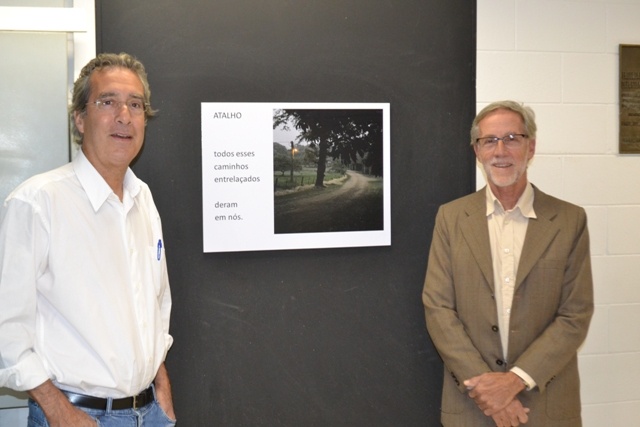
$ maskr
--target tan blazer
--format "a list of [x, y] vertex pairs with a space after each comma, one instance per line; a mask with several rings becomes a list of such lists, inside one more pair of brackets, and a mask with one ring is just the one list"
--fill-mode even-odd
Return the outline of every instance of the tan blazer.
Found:
[[463, 381], [485, 372], [504, 372], [516, 365], [529, 374], [538, 384], [533, 390], [520, 392], [518, 399], [531, 410], [527, 427], [572, 427], [581, 425], [577, 350], [585, 338], [593, 311], [593, 292], [587, 223], [584, 209], [545, 194], [534, 187], [534, 208], [537, 218], [529, 221], [516, 279], [510, 322], [508, 362], [504, 361], [498, 325], [490, 244], [486, 214], [486, 189], [482, 190], [441, 206], [437, 214], [423, 292], [427, 329], [445, 365], [441, 419], [444, 426], [476, 427], [495, 426], [491, 418], [485, 416], [467, 395]]

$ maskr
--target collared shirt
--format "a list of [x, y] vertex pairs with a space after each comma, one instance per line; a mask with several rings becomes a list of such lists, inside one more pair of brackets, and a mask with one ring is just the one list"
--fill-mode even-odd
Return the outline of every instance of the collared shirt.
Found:
[[72, 163], [29, 179], [7, 197], [0, 223], [0, 386], [29, 391], [49, 379], [65, 390], [101, 397], [117, 398], [134, 395], [150, 385], [173, 340], [169, 333], [171, 301], [160, 218], [148, 187], [128, 169], [125, 178], [122, 202], [80, 151]]
[[[518, 266], [526, 234], [529, 219], [535, 219], [536, 215], [533, 208], [534, 195], [533, 186], [529, 183], [513, 209], [506, 211], [487, 185], [487, 215], [490, 241], [492, 253], [495, 293], [500, 334], [503, 350], [503, 358], [507, 359], [509, 340], [509, 325]], [[525, 379], [528, 384], [535, 384], [531, 378], [519, 368], [515, 367], [512, 370]]]

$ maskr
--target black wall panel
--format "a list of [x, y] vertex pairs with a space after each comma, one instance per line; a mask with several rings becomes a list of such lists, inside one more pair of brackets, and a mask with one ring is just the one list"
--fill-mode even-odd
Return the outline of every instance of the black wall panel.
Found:
[[[182, 426], [438, 426], [442, 364], [426, 333], [420, 296], [435, 213], [439, 204], [470, 192], [474, 189], [474, 160], [468, 144], [468, 130], [475, 111], [475, 1], [460, 0], [326, 0], [222, 0], [200, 1], [138, 0], [97, 0], [98, 51], [131, 52], [144, 62], [149, 73], [153, 104], [160, 114], [148, 124], [145, 150], [133, 169], [151, 187], [163, 221], [174, 303], [172, 326], [175, 343], [167, 362], [173, 382], [176, 408]], [[391, 177], [392, 247], [326, 249], [206, 254], [202, 252], [202, 198], [200, 137], [200, 102], [391, 102]]]

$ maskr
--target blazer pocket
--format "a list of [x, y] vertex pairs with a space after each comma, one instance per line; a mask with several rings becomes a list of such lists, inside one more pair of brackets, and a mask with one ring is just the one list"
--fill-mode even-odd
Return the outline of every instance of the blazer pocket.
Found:
[[444, 381], [443, 382], [442, 405], [442, 412], [450, 414], [458, 414], [463, 412], [465, 408], [465, 400], [470, 399], [464, 394], [460, 392], [451, 373], [445, 369]]
[[548, 283], [561, 283], [564, 276], [564, 272], [565, 262], [560, 259], [541, 259], [538, 263], [539, 268], [541, 268], [543, 272], [545, 281]]

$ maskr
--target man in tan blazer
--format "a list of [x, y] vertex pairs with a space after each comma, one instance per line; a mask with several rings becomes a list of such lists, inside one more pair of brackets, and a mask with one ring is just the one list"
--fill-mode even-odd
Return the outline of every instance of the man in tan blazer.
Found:
[[536, 136], [535, 116], [531, 109], [512, 101], [501, 101], [487, 106], [477, 116], [472, 125], [471, 140], [477, 159], [483, 165], [488, 184], [484, 189], [441, 206], [436, 218], [423, 293], [427, 329], [445, 365], [441, 419], [444, 427], [518, 426], [572, 427], [581, 426], [581, 409], [577, 360], [577, 350], [585, 338], [593, 311], [593, 295], [587, 223], [585, 209], [545, 194], [527, 181], [527, 167], [535, 152]]

